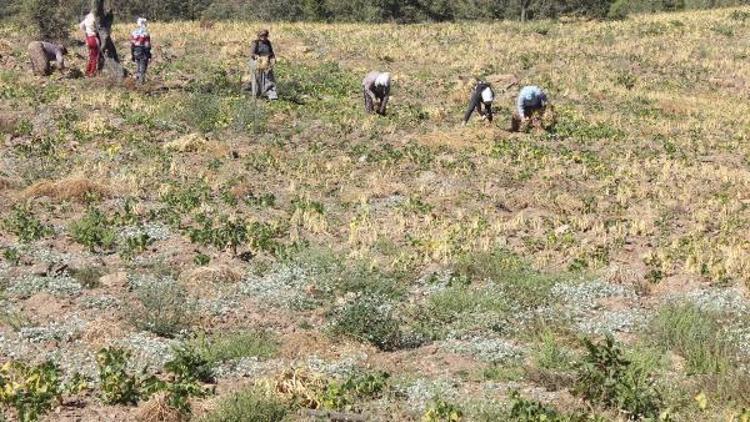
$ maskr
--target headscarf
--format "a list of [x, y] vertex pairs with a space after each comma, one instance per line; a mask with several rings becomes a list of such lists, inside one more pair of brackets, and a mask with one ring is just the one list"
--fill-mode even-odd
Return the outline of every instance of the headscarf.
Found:
[[137, 18], [137, 26], [145, 28], [147, 25], [147, 19], [142, 17], [138, 17], [140, 18]]

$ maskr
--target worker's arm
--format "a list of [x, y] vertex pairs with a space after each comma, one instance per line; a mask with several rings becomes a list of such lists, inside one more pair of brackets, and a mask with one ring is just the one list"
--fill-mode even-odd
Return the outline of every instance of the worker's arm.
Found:
[[492, 103], [485, 103], [486, 110], [485, 113], [486, 116], [488, 121], [491, 122], [493, 121], [493, 114], [492, 107]]
[[257, 59], [257, 53], [256, 55], [258, 43], [257, 41], [253, 41], [251, 44], [250, 48], [251, 58], [253, 60]]
[[275, 60], [275, 55], [272, 44], [269, 40], [268, 43], [268, 44], [270, 52], [269, 56], [269, 60]]
[[61, 72], [65, 69], [64, 57], [63, 56], [62, 50], [58, 49], [56, 52], [56, 61], [58, 68]]
[[526, 118], [524, 110], [524, 99], [522, 95], [519, 95], [518, 99], [517, 100], [517, 112], [518, 116], [522, 121]]

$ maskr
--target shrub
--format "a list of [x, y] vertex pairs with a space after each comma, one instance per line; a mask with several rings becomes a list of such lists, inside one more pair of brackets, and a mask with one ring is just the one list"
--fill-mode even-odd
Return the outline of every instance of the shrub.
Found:
[[196, 350], [188, 346], [175, 349], [175, 358], [165, 364], [165, 369], [169, 375], [169, 380], [165, 382], [157, 382], [152, 389], [166, 391], [166, 401], [169, 406], [184, 415], [192, 414], [192, 409], [189, 401], [190, 397], [204, 397], [213, 391], [203, 387], [201, 383], [214, 381], [214, 375], [208, 361], [203, 358]]
[[98, 209], [92, 208], [87, 214], [79, 220], [71, 224], [69, 228], [71, 235], [76, 242], [89, 248], [90, 251], [94, 252], [98, 249], [110, 250], [114, 245], [116, 240], [116, 232], [113, 225], [114, 223], [109, 219]]
[[731, 346], [727, 339], [722, 337], [722, 325], [718, 320], [717, 316], [700, 310], [697, 306], [690, 304], [680, 304], [678, 305], [669, 305], [662, 308], [652, 322], [650, 327], [652, 336], [658, 345], [675, 352], [685, 358], [687, 372], [693, 374], [713, 374], [725, 372], [730, 367]]
[[603, 342], [596, 344], [585, 338], [584, 343], [588, 353], [582, 362], [578, 364], [576, 384], [573, 391], [577, 395], [594, 404], [617, 409], [628, 414], [630, 418], [638, 419], [643, 418], [654, 418], [658, 417], [662, 399], [660, 393], [655, 387], [651, 376], [625, 358], [623, 352], [609, 335]]
[[265, 358], [272, 357], [276, 352], [278, 348], [278, 342], [274, 336], [264, 331], [241, 331], [243, 332], [220, 334], [207, 338], [199, 339], [198, 346], [201, 353], [210, 363], [214, 364], [245, 357], [254, 357]]
[[138, 329], [150, 331], [160, 336], [171, 337], [189, 328], [194, 319], [195, 311], [195, 305], [188, 297], [186, 290], [174, 280], [164, 279], [160, 281], [146, 283], [138, 288], [136, 292], [138, 303], [131, 316], [131, 320]]
[[388, 309], [374, 297], [364, 297], [335, 311], [331, 315], [332, 322], [330, 332], [334, 336], [340, 336], [353, 338], [362, 341], [369, 342], [381, 350], [386, 351], [395, 351], [403, 346], [403, 338], [399, 321], [392, 316], [392, 311]]
[[381, 397], [388, 385], [389, 374], [384, 372], [369, 372], [371, 373], [350, 374], [344, 382], [331, 382], [327, 384], [321, 395], [321, 402], [327, 408], [349, 410], [357, 402], [364, 400], [371, 400]]
[[34, 215], [29, 206], [20, 205], [14, 207], [6, 218], [3, 219], [3, 227], [10, 232], [18, 237], [21, 242], [31, 242], [54, 234], [53, 228], [44, 224]]
[[26, 22], [35, 32], [38, 38], [50, 40], [64, 41], [68, 39], [70, 22], [73, 18], [71, 11], [75, 9], [78, 3], [68, 0], [22, 0], [20, 7], [21, 13], [23, 18]]
[[458, 422], [463, 420], [463, 412], [460, 407], [452, 403], [447, 402], [442, 399], [435, 399], [431, 405], [428, 408], [422, 417], [422, 422]]
[[204, 357], [198, 350], [190, 345], [184, 345], [175, 349], [175, 357], [165, 365], [165, 369], [180, 379], [193, 379], [201, 382], [208, 383], [214, 382], [214, 373], [211, 367], [211, 362]]
[[202, 422], [262, 422], [281, 421], [289, 414], [289, 407], [271, 394], [257, 387], [252, 387], [240, 391], [220, 401], [217, 408], [204, 417], [199, 420]]
[[97, 353], [96, 358], [99, 371], [100, 389], [100, 396], [103, 402], [107, 404], [136, 404], [140, 398], [140, 382], [136, 376], [128, 372], [128, 361], [130, 354], [125, 350], [113, 348], [103, 348]]
[[18, 362], [11, 361], [0, 367], [0, 403], [4, 408], [15, 408], [17, 419], [24, 422], [37, 420], [50, 410], [55, 403], [61, 402], [64, 389], [61, 379], [61, 371], [55, 364], [49, 361], [36, 366], [32, 366]]

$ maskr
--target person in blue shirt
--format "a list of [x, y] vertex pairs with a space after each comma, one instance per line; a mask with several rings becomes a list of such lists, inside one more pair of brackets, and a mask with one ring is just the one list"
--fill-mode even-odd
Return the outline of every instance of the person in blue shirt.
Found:
[[518, 131], [523, 123], [528, 123], [536, 116], [543, 116], [549, 103], [547, 95], [539, 86], [524, 86], [521, 90], [517, 98], [516, 105], [516, 109], [513, 115], [511, 129], [513, 131]]

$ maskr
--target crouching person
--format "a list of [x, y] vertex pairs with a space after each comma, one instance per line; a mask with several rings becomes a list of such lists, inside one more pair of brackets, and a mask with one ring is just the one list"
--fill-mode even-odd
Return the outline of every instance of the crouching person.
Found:
[[542, 89], [537, 86], [526, 86], [521, 89], [516, 102], [516, 109], [513, 114], [511, 122], [511, 131], [519, 131], [522, 125], [530, 123], [541, 126], [543, 117], [549, 105], [551, 109], [547, 95]]
[[52, 68], [51, 63], [55, 63], [58, 70], [62, 73], [65, 69], [64, 57], [67, 53], [66, 49], [63, 45], [42, 41], [34, 41], [28, 44], [28, 52], [31, 62], [32, 70], [35, 75], [42, 76], [47, 76], [51, 74]]
[[374, 71], [367, 74], [363, 81], [364, 105], [366, 113], [371, 114], [376, 112], [380, 115], [385, 115], [387, 106], [389, 100], [391, 84], [391, 73]]
[[144, 18], [137, 18], [137, 27], [131, 34], [131, 55], [132, 61], [136, 63], [135, 79], [140, 83], [145, 82], [145, 76], [151, 57], [151, 40], [149, 31], [147, 27], [147, 20]]
[[467, 123], [475, 110], [480, 115], [482, 120], [486, 119], [491, 123], [493, 119], [492, 105], [495, 95], [489, 82], [477, 81], [472, 91], [468, 107], [464, 115], [463, 122], [464, 127]]

